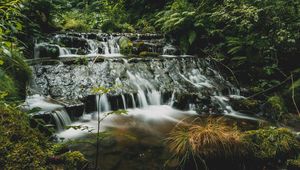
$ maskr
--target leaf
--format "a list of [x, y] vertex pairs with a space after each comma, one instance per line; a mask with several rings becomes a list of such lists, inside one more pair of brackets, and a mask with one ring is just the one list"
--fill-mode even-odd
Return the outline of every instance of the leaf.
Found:
[[4, 61], [0, 59], [0, 66], [4, 64]]
[[33, 108], [27, 112], [29, 114], [36, 113], [42, 110], [43, 109], [39, 107], [35, 107]]
[[195, 40], [197, 36], [196, 32], [195, 31], [191, 31], [189, 34], [189, 36], [188, 40], [190, 45], [192, 45]]
[[232, 48], [227, 52], [230, 54], [235, 54], [241, 50], [242, 46], [237, 46]]
[[119, 109], [121, 110], [114, 111], [107, 113], [107, 117], [109, 115], [115, 114], [116, 115], [126, 115], [129, 113], [127, 112], [129, 111], [125, 110]]
[[293, 83], [290, 88], [289, 90], [292, 90], [300, 87], [300, 79], [299, 79], [294, 82]]

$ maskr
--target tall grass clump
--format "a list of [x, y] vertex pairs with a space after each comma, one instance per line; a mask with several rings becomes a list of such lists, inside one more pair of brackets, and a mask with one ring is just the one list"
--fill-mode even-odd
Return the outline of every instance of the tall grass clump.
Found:
[[210, 117], [205, 120], [194, 120], [192, 123], [184, 122], [179, 123], [170, 133], [168, 138], [166, 139], [166, 143], [170, 152], [173, 154], [174, 158], [179, 159], [180, 165], [187, 168], [212, 168], [216, 165], [212, 163], [218, 161], [218, 166], [226, 166], [230, 164], [234, 161], [239, 160], [235, 165], [240, 166], [241, 160], [247, 152], [245, 148], [245, 144], [242, 139], [243, 136], [239, 130], [235, 127], [228, 126], [223, 118], [212, 118]]

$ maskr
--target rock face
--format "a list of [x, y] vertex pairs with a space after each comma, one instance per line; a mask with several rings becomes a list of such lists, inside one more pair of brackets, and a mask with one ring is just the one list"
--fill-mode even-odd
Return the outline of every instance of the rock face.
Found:
[[161, 35], [153, 34], [133, 34], [123, 33], [117, 34], [95, 33], [57, 33], [59, 34], [49, 35], [48, 38], [39, 41], [35, 46], [35, 58], [49, 58], [56, 59], [60, 56], [61, 57], [76, 56], [94, 56], [98, 55], [113, 56], [124, 54], [125, 55], [139, 55], [142, 51], [143, 53], [170, 54], [174, 54], [170, 45], [166, 45], [165, 41]]
[[[118, 84], [118, 89], [107, 95], [113, 109], [122, 108], [128, 108], [141, 107], [151, 105], [170, 104], [179, 109], [187, 110], [192, 109], [197, 109], [205, 112], [209, 112], [209, 108], [217, 104], [211, 104], [211, 99], [215, 96], [221, 96], [223, 92], [225, 94], [238, 94], [238, 90], [236, 89], [217, 72], [213, 63], [207, 59], [202, 59], [194, 57], [188, 57], [166, 58], [154, 58], [132, 59], [127, 60], [123, 58], [105, 58], [99, 62], [89, 61], [87, 65], [69, 64], [62, 63], [51, 65], [32, 65], [34, 82], [32, 84], [32, 88], [44, 95], [49, 95], [54, 98], [71, 100], [89, 98], [88, 96], [94, 95], [91, 90], [95, 87], [103, 87], [110, 88]], [[96, 106], [90, 106], [92, 109]]]
[[[51, 35], [47, 41], [36, 45], [37, 58], [42, 58], [42, 62], [37, 62], [32, 66], [33, 74], [33, 79], [31, 87], [40, 94], [49, 95], [53, 98], [64, 100], [80, 100], [84, 103], [86, 111], [91, 111], [96, 110], [98, 104], [105, 111], [132, 108], [141, 108], [150, 105], [157, 105], [168, 104], [175, 108], [182, 110], [195, 110], [199, 113], [230, 113], [234, 110], [228, 105], [229, 99], [227, 96], [233, 95], [238, 96], [239, 92], [232, 84], [227, 81], [220, 75], [214, 62], [207, 59], [186, 55], [179, 55], [179, 50], [167, 43], [161, 35], [153, 34], [115, 34], [93, 33], [58, 33], [60, 34]], [[52, 47], [56, 49], [55, 62], [50, 63], [43, 60], [43, 56], [48, 56], [44, 47]], [[96, 99], [95, 94], [92, 93], [94, 87], [114, 88], [111, 92]], [[82, 105], [78, 107], [82, 114]], [[57, 58], [57, 51], [60, 53]]]

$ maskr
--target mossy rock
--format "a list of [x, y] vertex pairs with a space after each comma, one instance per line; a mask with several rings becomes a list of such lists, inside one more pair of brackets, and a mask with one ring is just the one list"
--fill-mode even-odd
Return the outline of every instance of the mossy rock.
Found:
[[285, 128], [280, 128], [274, 129], [270, 128], [268, 129], [262, 129], [249, 131], [245, 132], [244, 139], [248, 144], [248, 147], [251, 148], [254, 158], [254, 159], [258, 160], [262, 162], [272, 162], [285, 161], [290, 158], [293, 158], [298, 155], [298, 153], [300, 150], [300, 146], [295, 136], [292, 132]]
[[144, 52], [139, 53], [139, 56], [142, 57], [157, 57], [160, 55], [158, 53], [152, 52], [142, 51]]
[[237, 111], [238, 111], [249, 114], [256, 114], [260, 112], [260, 103], [261, 105], [260, 101], [253, 99], [232, 99], [231, 101], [233, 109]]
[[87, 162], [87, 161], [82, 153], [78, 151], [75, 151], [71, 152], [67, 152], [62, 155], [61, 158], [64, 162], [64, 168], [67, 169], [82, 169]]
[[131, 54], [133, 49], [133, 45], [132, 41], [128, 38], [124, 36], [122, 36], [119, 40], [118, 42], [120, 47], [120, 50], [121, 54], [126, 55], [127, 55]]
[[268, 98], [266, 103], [263, 108], [264, 114], [266, 117], [274, 121], [282, 120], [283, 117], [286, 112], [287, 114], [287, 110], [285, 106], [284, 100], [280, 96], [276, 95]]
[[144, 41], [137, 41], [139, 42], [134, 42], [133, 45], [133, 49], [132, 53], [138, 55], [142, 52], [145, 51], [147, 51], [147, 46], [146, 46]]
[[36, 129], [31, 128], [29, 124], [29, 117], [24, 113], [19, 110], [15, 107], [2, 104], [0, 104], [0, 116], [1, 114], [0, 123], [0, 144], [0, 164], [2, 168], [9, 169], [46, 169], [47, 165], [47, 159], [49, 156], [50, 143], [49, 143], [47, 138]]
[[300, 158], [296, 159], [291, 159], [287, 161], [287, 170], [300, 170]]

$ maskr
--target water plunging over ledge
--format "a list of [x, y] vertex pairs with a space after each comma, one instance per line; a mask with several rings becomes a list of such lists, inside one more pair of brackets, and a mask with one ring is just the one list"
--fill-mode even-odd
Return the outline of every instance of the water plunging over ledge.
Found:
[[[53, 109], [52, 114], [52, 123], [56, 124], [59, 132], [58, 136], [64, 138], [70, 138], [82, 136], [87, 133], [71, 130], [62, 131], [64, 126], [73, 125], [87, 126], [91, 129], [96, 129], [96, 123], [97, 117], [96, 110], [100, 111], [102, 116], [107, 112], [122, 109], [128, 109], [128, 116], [109, 116], [102, 124], [102, 130], [113, 127], [118, 129], [120, 126], [133, 127], [125, 122], [134, 119], [139, 127], [141, 123], [150, 128], [151, 124], [162, 122], [172, 124], [179, 122], [181, 118], [186, 118], [197, 114], [219, 114], [248, 119], [255, 119], [234, 111], [230, 105], [229, 100], [233, 96], [242, 98], [238, 89], [223, 77], [218, 71], [217, 64], [208, 59], [191, 56], [184, 56], [176, 55], [178, 50], [173, 45], [165, 43], [160, 35], [143, 35], [137, 36], [130, 34], [118, 34], [114, 35], [104, 34], [96, 34], [68, 33], [66, 34], [57, 34], [50, 38], [48, 42], [37, 43], [35, 49], [35, 57], [41, 59], [31, 66], [33, 71], [33, 76], [31, 87], [32, 94], [39, 94], [45, 96], [49, 96], [57, 101], [81, 101], [84, 108], [77, 118], [74, 118], [75, 111], [78, 116], [78, 111], [70, 109], [66, 111], [61, 109]], [[120, 54], [120, 37], [128, 36], [132, 40], [146, 44], [148, 52], [158, 52], [162, 56], [156, 57], [128, 58]], [[91, 93], [94, 87], [103, 87], [110, 88], [116, 85], [121, 87], [110, 93], [100, 96]], [[44, 56], [50, 48], [56, 48], [58, 57], [54, 61]], [[77, 63], [77, 57], [87, 56], [86, 63]], [[117, 121], [121, 121], [125, 125], [120, 125]], [[67, 107], [63, 103], [62, 107]]]

